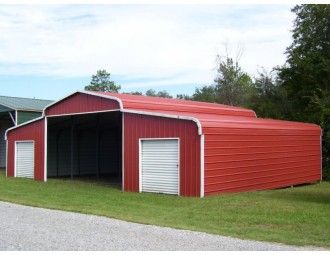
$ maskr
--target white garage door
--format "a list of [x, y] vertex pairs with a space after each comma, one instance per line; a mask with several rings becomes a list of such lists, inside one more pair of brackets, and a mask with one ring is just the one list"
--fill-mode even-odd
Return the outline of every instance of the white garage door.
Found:
[[179, 195], [179, 143], [178, 139], [158, 139], [156, 140], [141, 140], [141, 154], [140, 187], [140, 191], [147, 192], [159, 193], [172, 194]]
[[16, 177], [19, 177], [34, 178], [34, 142], [16, 142]]

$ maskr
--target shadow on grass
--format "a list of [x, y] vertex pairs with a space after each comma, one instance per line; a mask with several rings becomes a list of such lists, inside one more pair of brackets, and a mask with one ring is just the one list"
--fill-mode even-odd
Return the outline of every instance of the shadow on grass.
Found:
[[324, 184], [328, 187], [322, 187], [321, 189], [321, 185], [325, 185], [320, 183], [309, 184], [296, 186], [293, 188], [290, 187], [286, 188], [282, 188], [278, 190], [282, 192], [280, 192], [268, 194], [269, 197], [279, 199], [297, 202], [298, 201], [312, 203], [322, 204], [326, 204], [330, 205], [330, 182], [327, 182]]
[[84, 176], [80, 177], [74, 177], [73, 179], [62, 177], [52, 177], [48, 179], [53, 180], [69, 181], [75, 183], [83, 183], [90, 184], [96, 186], [109, 186], [117, 190], [122, 190], [122, 183], [121, 179], [108, 177], [106, 178], [98, 178], [91, 176]]

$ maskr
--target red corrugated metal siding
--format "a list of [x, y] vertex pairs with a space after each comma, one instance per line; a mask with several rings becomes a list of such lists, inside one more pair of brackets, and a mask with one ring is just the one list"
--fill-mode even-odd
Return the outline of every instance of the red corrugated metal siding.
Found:
[[76, 93], [58, 102], [46, 109], [45, 113], [47, 116], [52, 115], [70, 114], [88, 112], [104, 111], [109, 110], [119, 109], [119, 103], [114, 100], [110, 100], [106, 98], [98, 97], [91, 95], [79, 93]]
[[262, 120], [256, 119], [257, 123], [252, 123], [246, 126], [243, 122], [238, 126], [225, 123], [223, 128], [218, 122], [219, 127], [204, 127], [203, 131], [205, 134], [205, 195], [221, 193], [227, 193], [274, 188], [318, 181], [321, 179], [321, 168], [320, 129], [315, 125], [287, 122]]
[[15, 142], [20, 141], [34, 141], [35, 151], [35, 160], [34, 179], [42, 181], [44, 180], [44, 123], [44, 119], [39, 120], [13, 130], [9, 131], [7, 134], [8, 145], [7, 164], [7, 176], [14, 176], [15, 154]]
[[125, 150], [124, 157], [124, 190], [127, 191], [139, 192], [139, 138], [180, 138], [180, 195], [185, 196], [200, 196], [200, 137], [197, 131], [197, 127], [195, 123], [191, 121], [173, 119], [125, 113], [124, 116], [124, 146]]

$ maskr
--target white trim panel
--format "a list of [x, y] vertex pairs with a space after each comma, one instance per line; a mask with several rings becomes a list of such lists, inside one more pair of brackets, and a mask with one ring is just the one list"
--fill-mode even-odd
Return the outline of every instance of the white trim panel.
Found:
[[200, 158], [201, 156], [200, 165], [201, 163], [200, 168], [201, 171], [200, 176], [200, 182], [201, 180], [200, 187], [200, 197], [204, 197], [205, 191], [205, 170], [204, 157], [205, 153], [204, 146], [204, 135], [201, 135], [200, 138]]
[[124, 126], [125, 122], [124, 119], [125, 115], [122, 111], [122, 131], [121, 129], [122, 135], [122, 191], [124, 191], [125, 183], [124, 184], [125, 170], [124, 172], [125, 168], [125, 159], [124, 161], [125, 153], [124, 143], [125, 141]]
[[45, 117], [45, 121], [44, 122], [45, 125], [44, 130], [45, 128], [44, 133], [44, 180], [46, 183], [47, 179], [47, 166], [48, 164], [47, 165], [48, 153], [47, 155], [48, 151], [48, 146], [47, 148], [48, 143], [47, 141], [49, 140], [47, 138], [48, 134], [48, 121], [47, 117]]

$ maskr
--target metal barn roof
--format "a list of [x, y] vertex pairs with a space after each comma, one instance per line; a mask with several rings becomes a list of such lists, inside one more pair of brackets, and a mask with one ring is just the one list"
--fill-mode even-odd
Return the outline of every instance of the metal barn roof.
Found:
[[113, 93], [103, 92], [81, 92], [112, 98], [117, 98], [121, 102], [123, 110], [145, 113], [164, 114], [176, 116], [187, 117], [197, 119], [200, 123], [203, 129], [208, 127], [208, 132], [216, 132], [215, 128], [245, 128], [268, 129], [282, 129], [315, 130], [320, 133], [320, 127], [314, 124], [302, 123], [269, 119], [258, 118], [253, 110], [214, 103], [210, 103], [186, 100], [164, 98], [133, 95]]
[[13, 110], [21, 110], [38, 111], [42, 111], [45, 107], [53, 102], [54, 101], [48, 100], [35, 99], [27, 98], [12, 97], [4, 96], [0, 96], [0, 105], [9, 108]]

